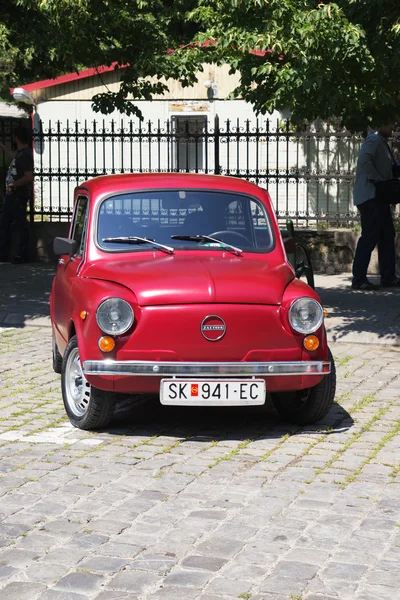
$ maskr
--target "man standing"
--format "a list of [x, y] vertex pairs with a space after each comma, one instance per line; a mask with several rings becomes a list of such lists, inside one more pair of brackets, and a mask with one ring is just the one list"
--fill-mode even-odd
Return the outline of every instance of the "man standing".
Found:
[[354, 259], [352, 288], [362, 290], [376, 290], [380, 288], [367, 280], [367, 272], [372, 252], [378, 245], [378, 256], [382, 287], [400, 287], [400, 278], [396, 277], [395, 268], [395, 232], [391, 210], [389, 203], [379, 202], [376, 198], [376, 183], [392, 179], [393, 158], [387, 142], [392, 133], [393, 124], [382, 126], [375, 132], [369, 133], [362, 146], [358, 158], [354, 191], [354, 202], [360, 212], [361, 220], [361, 236], [358, 242]]
[[10, 229], [11, 223], [15, 221], [19, 234], [19, 253], [11, 262], [15, 264], [26, 263], [29, 258], [29, 226], [27, 220], [27, 206], [32, 193], [33, 171], [33, 158], [30, 146], [31, 134], [23, 127], [17, 127], [14, 133], [15, 154], [0, 143], [0, 147], [13, 158], [6, 175], [6, 193], [0, 217], [0, 261], [7, 260], [9, 247]]

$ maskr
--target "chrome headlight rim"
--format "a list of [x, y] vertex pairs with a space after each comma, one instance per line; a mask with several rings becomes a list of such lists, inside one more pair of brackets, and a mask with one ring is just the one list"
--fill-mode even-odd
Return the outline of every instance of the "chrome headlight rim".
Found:
[[[134, 322], [134, 314], [133, 310], [131, 306], [127, 301], [122, 298], [118, 297], [111, 297], [102, 301], [98, 306], [96, 310], [96, 321], [101, 331], [108, 335], [114, 336], [121, 335], [127, 332], [132, 326]], [[125, 324], [123, 328], [118, 329], [117, 331], [110, 328], [105, 328], [104, 325], [99, 322], [99, 312], [109, 301], [116, 301], [124, 303], [129, 310], [130, 314], [129, 321]]]
[[[303, 335], [308, 335], [316, 332], [322, 325], [324, 321], [324, 312], [322, 306], [318, 301], [313, 298], [305, 296], [294, 299], [290, 306], [288, 313], [288, 317], [289, 323], [291, 327], [294, 331]], [[315, 325], [308, 329], [304, 327], [300, 328], [295, 326], [292, 321], [291, 315], [294, 308], [297, 303], [304, 300], [308, 301], [316, 306], [320, 312], [318, 320]]]

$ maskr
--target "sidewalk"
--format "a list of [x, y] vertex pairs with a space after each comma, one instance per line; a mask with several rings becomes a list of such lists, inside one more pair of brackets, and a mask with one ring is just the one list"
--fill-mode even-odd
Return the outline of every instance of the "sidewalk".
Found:
[[12, 265], [8, 263], [0, 263], [0, 327], [21, 327], [33, 325], [40, 326], [50, 326], [49, 311], [49, 299], [51, 284], [55, 271], [56, 265], [37, 262], [24, 265]]
[[[374, 345], [400, 346], [400, 288], [394, 289], [383, 288], [378, 292], [362, 292], [351, 289], [351, 273], [336, 275], [316, 275], [315, 279], [317, 291], [325, 307], [328, 311], [328, 317], [325, 322], [329, 341]], [[369, 276], [370, 281], [379, 285], [379, 277]]]
[[[384, 290], [377, 292], [362, 292], [350, 290], [351, 275], [347, 273], [339, 275], [316, 275], [317, 290], [325, 307], [329, 313], [326, 323], [329, 341], [375, 345], [400, 346], [400, 289]], [[48, 300], [55, 268], [53, 264], [34, 263], [26, 265], [11, 265], [7, 263], [0, 263], [0, 328], [34, 326], [50, 326]]]

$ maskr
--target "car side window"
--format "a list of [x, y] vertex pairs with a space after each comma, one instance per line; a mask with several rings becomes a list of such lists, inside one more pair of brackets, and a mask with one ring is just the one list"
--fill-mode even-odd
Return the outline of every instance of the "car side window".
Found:
[[272, 234], [269, 221], [266, 215], [265, 208], [260, 205], [259, 203], [252, 200], [250, 203], [250, 208], [253, 224], [257, 246], [258, 247], [270, 247], [272, 242]]
[[75, 211], [74, 219], [74, 223], [72, 237], [77, 243], [77, 255], [80, 256], [83, 254], [85, 244], [86, 236], [87, 224], [88, 202], [88, 198], [85, 196], [79, 196], [77, 200]]

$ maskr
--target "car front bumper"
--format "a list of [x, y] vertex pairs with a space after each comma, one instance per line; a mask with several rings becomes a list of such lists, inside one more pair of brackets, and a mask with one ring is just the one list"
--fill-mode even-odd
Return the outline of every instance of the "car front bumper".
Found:
[[88, 376], [121, 376], [190, 377], [212, 377], [225, 378], [241, 376], [245, 377], [308, 376], [313, 375], [317, 376], [326, 375], [331, 372], [331, 361], [303, 361], [281, 362], [181, 362], [126, 361], [117, 361], [109, 359], [103, 360], [87, 360], [83, 362], [83, 373]]

